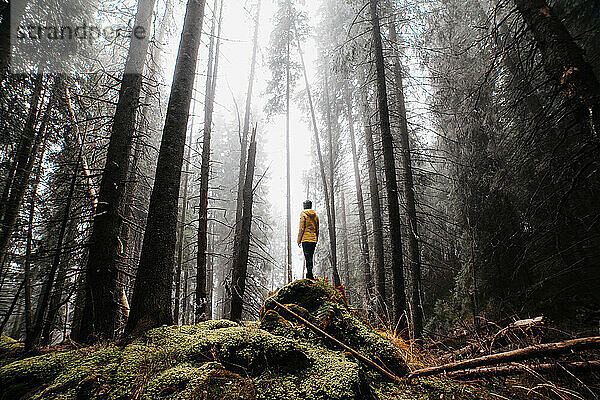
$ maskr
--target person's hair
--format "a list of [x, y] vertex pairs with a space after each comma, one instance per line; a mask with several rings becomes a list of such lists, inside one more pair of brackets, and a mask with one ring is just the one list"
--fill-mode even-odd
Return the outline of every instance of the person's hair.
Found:
[[305, 209], [311, 209], [312, 207], [312, 201], [308, 200], [305, 200], [303, 203], [304, 210]]

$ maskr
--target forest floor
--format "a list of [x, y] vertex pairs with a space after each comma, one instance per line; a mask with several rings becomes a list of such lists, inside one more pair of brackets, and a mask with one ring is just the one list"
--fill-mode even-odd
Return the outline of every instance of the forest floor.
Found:
[[78, 348], [54, 347], [35, 357], [22, 358], [20, 344], [3, 336], [0, 346], [0, 399], [220, 399], [273, 399], [299, 400], [386, 399], [416, 400], [435, 399], [516, 399], [505, 387], [482, 387], [437, 377], [414, 379], [391, 379], [300, 320], [299, 316], [378, 365], [383, 365], [390, 375], [405, 377], [410, 368], [414, 368], [410, 359], [415, 357], [401, 339], [387, 337], [373, 329], [362, 317], [349, 306], [343, 293], [321, 281], [300, 280], [283, 287], [265, 301], [259, 321], [238, 323], [226, 320], [209, 321], [193, 325], [160, 327], [149, 331], [133, 341], [101, 344]]

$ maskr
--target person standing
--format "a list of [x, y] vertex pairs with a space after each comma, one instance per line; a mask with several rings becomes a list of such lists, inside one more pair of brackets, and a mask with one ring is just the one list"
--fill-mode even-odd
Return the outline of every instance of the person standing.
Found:
[[306, 267], [307, 271], [306, 276], [307, 279], [314, 279], [312, 270], [313, 268], [313, 257], [317, 242], [318, 242], [319, 228], [319, 218], [316, 212], [312, 208], [312, 202], [309, 200], [304, 200], [303, 205], [304, 210], [301, 213], [298, 238], [297, 242], [299, 247], [302, 246], [303, 251], [306, 262]]

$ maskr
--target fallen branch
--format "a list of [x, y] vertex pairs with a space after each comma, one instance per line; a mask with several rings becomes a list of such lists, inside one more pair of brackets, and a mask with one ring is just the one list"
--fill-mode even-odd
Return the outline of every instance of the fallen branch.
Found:
[[584, 350], [600, 348], [600, 336], [593, 337], [581, 338], [554, 343], [535, 345], [521, 349], [494, 354], [475, 358], [417, 370], [409, 374], [409, 378], [421, 377], [478, 367], [518, 361], [545, 356], [554, 356], [578, 350]]
[[549, 363], [534, 365], [515, 365], [491, 367], [485, 367], [452, 372], [447, 374], [448, 377], [459, 379], [473, 379], [485, 377], [495, 377], [517, 375], [523, 374], [530, 371], [543, 372], [548, 372], [565, 370], [569, 372], [584, 372], [600, 370], [600, 361], [595, 360], [591, 361], [564, 363]]
[[356, 357], [371, 367], [378, 372], [390, 379], [397, 382], [401, 381], [401, 378], [393, 374], [381, 366], [345, 344], [338, 340], [298, 314], [294, 312], [287, 307], [276, 300], [272, 299], [274, 303], [292, 315], [305, 325], [315, 332], [329, 339], [338, 345], [351, 353]]

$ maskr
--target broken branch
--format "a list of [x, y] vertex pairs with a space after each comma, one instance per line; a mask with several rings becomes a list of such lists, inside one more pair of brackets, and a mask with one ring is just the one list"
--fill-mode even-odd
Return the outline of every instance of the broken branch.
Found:
[[535, 345], [521, 349], [494, 354], [475, 358], [417, 370], [409, 374], [409, 378], [421, 377], [478, 367], [518, 361], [545, 356], [554, 356], [578, 350], [584, 350], [600, 348], [600, 336], [593, 337], [581, 338], [554, 343]]

